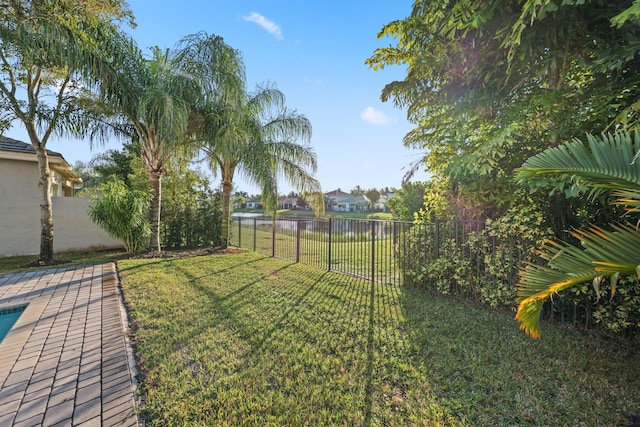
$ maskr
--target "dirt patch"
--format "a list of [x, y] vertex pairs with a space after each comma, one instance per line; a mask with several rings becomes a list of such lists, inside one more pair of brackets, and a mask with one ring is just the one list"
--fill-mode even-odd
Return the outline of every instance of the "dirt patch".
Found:
[[19, 268], [23, 268], [42, 267], [54, 266], [66, 264], [72, 262], [68, 260], [53, 260], [49, 263], [46, 263], [40, 260], [38, 260], [24, 265]]

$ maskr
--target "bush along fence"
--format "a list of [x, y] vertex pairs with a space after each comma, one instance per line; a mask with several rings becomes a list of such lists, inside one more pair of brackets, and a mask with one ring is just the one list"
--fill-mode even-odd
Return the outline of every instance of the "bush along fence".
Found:
[[[376, 282], [416, 287], [431, 292], [474, 300], [495, 308], [515, 311], [518, 274], [523, 261], [537, 262], [536, 248], [540, 246], [548, 234], [541, 226], [542, 218], [534, 212], [520, 209], [513, 211], [496, 221], [437, 220], [427, 223], [332, 218], [326, 219], [279, 218], [274, 221], [269, 217], [233, 217], [231, 244], [292, 262], [300, 262], [327, 270], [360, 277]], [[605, 331], [635, 336], [640, 330], [640, 286], [635, 278], [626, 278], [626, 287], [620, 288], [612, 298], [607, 292], [607, 283], [601, 283], [597, 294], [589, 283], [554, 297], [545, 307], [543, 316], [548, 320], [567, 322], [582, 328], [596, 327]]]

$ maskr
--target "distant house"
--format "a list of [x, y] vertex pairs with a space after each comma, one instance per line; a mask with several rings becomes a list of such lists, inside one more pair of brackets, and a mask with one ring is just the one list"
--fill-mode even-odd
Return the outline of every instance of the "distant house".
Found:
[[251, 200], [248, 198], [242, 197], [238, 197], [233, 199], [234, 201], [233, 208], [236, 209], [245, 208], [246, 206], [247, 201]]
[[374, 209], [383, 211], [384, 212], [389, 212], [390, 210], [388, 206], [387, 207], [387, 202], [394, 196], [394, 192], [390, 192], [386, 194], [382, 194], [374, 206]]
[[287, 209], [291, 210], [300, 209], [299, 202], [299, 198], [297, 197], [280, 197], [278, 203], [279, 208], [282, 209]]
[[371, 202], [364, 194], [354, 195], [343, 192], [339, 189], [332, 191], [325, 194], [325, 208], [327, 211], [342, 212], [365, 212], [371, 210]]
[[[39, 171], [35, 150], [31, 145], [14, 139], [0, 136], [0, 256], [29, 255], [39, 254], [40, 236], [40, 196], [38, 187]], [[113, 239], [91, 222], [87, 214], [87, 210], [89, 199], [72, 197], [75, 191], [74, 187], [82, 182], [60, 153], [47, 150], [50, 168], [52, 172], [52, 193], [54, 236], [54, 252], [95, 248], [123, 247], [121, 242]]]
[[248, 209], [259, 209], [263, 208], [263, 205], [259, 199], [253, 198], [251, 199], [246, 201], [245, 206]]

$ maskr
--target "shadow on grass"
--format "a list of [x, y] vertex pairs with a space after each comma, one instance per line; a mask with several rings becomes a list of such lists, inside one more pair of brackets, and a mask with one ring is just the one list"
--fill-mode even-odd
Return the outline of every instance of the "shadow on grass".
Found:
[[[135, 301], [142, 320], [148, 322], [142, 341], [157, 346], [143, 354], [152, 377], [144, 386], [152, 389], [155, 401], [149, 401], [149, 415], [158, 424], [297, 425], [565, 425], [622, 425], [637, 409], [640, 380], [638, 356], [565, 331], [545, 331], [543, 341], [533, 341], [519, 332], [511, 316], [437, 297], [419, 291], [375, 283], [252, 254], [240, 256], [172, 261], [163, 265], [162, 275], [172, 273], [170, 286], [154, 288]], [[147, 283], [140, 277], [134, 277], [140, 290], [147, 291]], [[147, 280], [158, 280], [159, 275], [151, 268]], [[144, 297], [163, 293], [151, 302]], [[141, 270], [128, 270], [128, 274], [144, 274]]]
[[[133, 262], [134, 260], [135, 264], [125, 267], [118, 263], [118, 271], [124, 272], [128, 272], [146, 268], [151, 266], [156, 267], [164, 267], [168, 266], [172, 268], [175, 262], [180, 259], [187, 259], [185, 258], [172, 258], [168, 257], [165, 258], [128, 259]], [[258, 262], [269, 257], [265, 256], [261, 256], [260, 258], [246, 261], [237, 256], [238, 262], [228, 267], [217, 270], [209, 271], [201, 276], [194, 276], [192, 279], [194, 280], [217, 274], [226, 272], [236, 268], [240, 268], [246, 265]], [[198, 257], [198, 263], [209, 265], [211, 264], [211, 258], [221, 256], [216, 254]]]
[[512, 315], [476, 305], [459, 302], [413, 289], [402, 288], [400, 292], [400, 304], [405, 320], [405, 332], [412, 349], [410, 359], [427, 378], [439, 403], [445, 411], [455, 415], [455, 421], [478, 425], [589, 425], [610, 426], [629, 425], [633, 415], [640, 410], [640, 352], [619, 346], [601, 337], [583, 335], [576, 332], [548, 325], [544, 327], [542, 340], [534, 340], [519, 331], [519, 325]]

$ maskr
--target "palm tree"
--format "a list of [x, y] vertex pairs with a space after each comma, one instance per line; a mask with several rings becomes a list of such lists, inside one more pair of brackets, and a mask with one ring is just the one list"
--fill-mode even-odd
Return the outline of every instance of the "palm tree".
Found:
[[[611, 279], [611, 292], [615, 292], [619, 275], [640, 275], [640, 234], [635, 223], [624, 222], [611, 225], [611, 230], [596, 227], [572, 233], [580, 241], [582, 249], [564, 242], [549, 241], [540, 252], [541, 257], [548, 263], [544, 266], [529, 262], [521, 272], [521, 279], [517, 286], [519, 304], [516, 317], [521, 323], [521, 329], [536, 339], [540, 334], [540, 315], [544, 302], [554, 294], [576, 285], [592, 281], [596, 287], [605, 276]], [[625, 206], [628, 214], [640, 212], [640, 162], [636, 161], [640, 150], [640, 134], [630, 134], [604, 135], [600, 138], [588, 135], [588, 146], [578, 140], [546, 151], [527, 160], [517, 173], [518, 179], [523, 180], [551, 174], [569, 177], [575, 182], [590, 188], [592, 197], [604, 191], [612, 191], [617, 203]]]
[[262, 192], [262, 201], [268, 211], [274, 212], [277, 206], [278, 182], [280, 178], [284, 178], [309, 200], [316, 211], [325, 208], [321, 200], [316, 200], [322, 193], [319, 181], [313, 177], [317, 167], [316, 155], [308, 145], [296, 143], [299, 138], [307, 142], [311, 136], [311, 124], [305, 116], [285, 107], [285, 95], [275, 87], [267, 86], [258, 89], [252, 94], [247, 93], [237, 104], [214, 105], [204, 116], [208, 124], [201, 148], [206, 153], [214, 173], [220, 172], [222, 183], [222, 238], [224, 247], [229, 243], [231, 205], [230, 201], [233, 188], [233, 180], [237, 171], [249, 182], [259, 187]]
[[235, 83], [244, 72], [235, 60], [239, 55], [219, 37], [198, 33], [182, 39], [175, 50], [161, 50], [157, 47], [152, 49], [152, 58], [145, 59], [137, 47], [131, 49], [126, 64], [120, 67], [115, 90], [106, 91], [103, 96], [104, 103], [94, 114], [102, 120], [94, 119], [93, 135], [114, 134], [128, 137], [134, 141], [149, 175], [149, 182], [153, 195], [150, 206], [151, 237], [150, 246], [160, 252], [160, 218], [162, 195], [162, 180], [167, 164], [174, 156], [183, 155], [190, 156], [194, 150], [193, 133], [200, 125], [194, 112], [218, 94], [218, 87], [222, 85], [231, 93]]
[[191, 136], [207, 156], [214, 173], [220, 173], [222, 180], [222, 239], [224, 247], [228, 244], [230, 229], [231, 195], [236, 172], [261, 189], [263, 202], [268, 209], [275, 210], [277, 203], [277, 185], [280, 178], [287, 180], [310, 199], [313, 207], [324, 208], [315, 199], [322, 195], [320, 184], [313, 176], [317, 168], [316, 155], [309, 146], [296, 143], [299, 138], [307, 142], [311, 136], [311, 124], [305, 116], [285, 108], [285, 95], [274, 87], [268, 85], [251, 94], [246, 92], [244, 68], [240, 53], [225, 45], [220, 37], [198, 33], [184, 39], [178, 62], [183, 70], [203, 82], [209, 82], [198, 95], [198, 99], [192, 99]]
[[[141, 157], [149, 175], [149, 184], [153, 194], [149, 211], [151, 226], [150, 248], [160, 252], [160, 217], [162, 194], [162, 180], [167, 162], [181, 150], [186, 149], [185, 138], [190, 108], [188, 99], [194, 91], [198, 91], [198, 82], [177, 69], [174, 55], [168, 50], [163, 51], [155, 46], [150, 59], [145, 59], [137, 48], [132, 50], [128, 65], [122, 68], [118, 77], [120, 84], [118, 90], [105, 95], [105, 104], [99, 113], [111, 116], [103, 120], [111, 120], [111, 131], [119, 135], [123, 134], [135, 141]], [[104, 126], [96, 126], [96, 132], [104, 132]]]
[[121, 62], [122, 47], [130, 43], [130, 39], [121, 32], [115, 22], [128, 18], [132, 23], [132, 15], [124, 1], [105, 2], [94, 1], [71, 1], [64, 2], [6, 1], [0, 9], [0, 116], [0, 131], [16, 119], [25, 127], [38, 161], [40, 202], [41, 211], [40, 220], [41, 237], [39, 263], [51, 264], [53, 260], [53, 240], [54, 236], [51, 194], [51, 177], [46, 146], [52, 136], [78, 136], [84, 129], [83, 112], [88, 94], [93, 90], [110, 90], [115, 72], [114, 65]]

